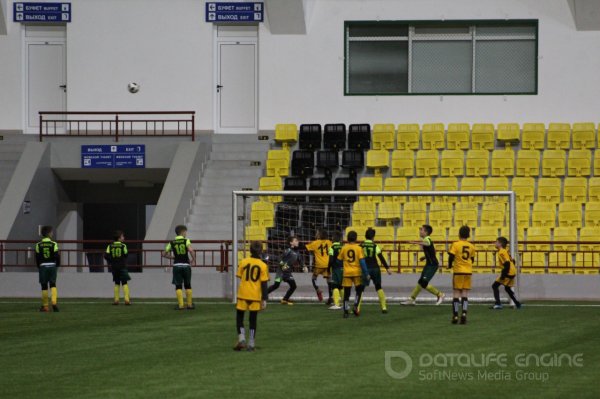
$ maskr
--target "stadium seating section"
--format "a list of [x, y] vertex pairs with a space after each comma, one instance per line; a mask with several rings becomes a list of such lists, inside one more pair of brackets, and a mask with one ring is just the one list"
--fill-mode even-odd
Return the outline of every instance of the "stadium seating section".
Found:
[[[593, 122], [579, 123], [526, 123], [476, 124], [458, 123], [400, 124], [386, 123], [346, 125], [342, 123], [321, 124], [278, 124], [275, 130], [275, 144], [267, 155], [265, 174], [260, 180], [260, 190], [381, 191], [515, 191], [517, 205], [516, 216], [522, 272], [539, 273], [572, 273], [597, 274], [600, 263], [600, 246], [594, 243], [600, 236], [600, 156], [597, 127]], [[343, 231], [356, 230], [361, 237], [368, 226], [377, 226], [377, 241], [397, 241], [383, 245], [392, 263], [402, 271], [417, 271], [423, 265], [418, 262], [418, 247], [405, 242], [417, 239], [417, 228], [424, 223], [432, 224], [441, 257], [446, 248], [445, 243], [456, 239], [459, 227], [464, 224], [473, 227], [473, 238], [481, 249], [476, 261], [476, 271], [493, 271], [495, 266], [494, 250], [491, 244], [499, 234], [509, 236], [509, 212], [505, 197], [363, 196], [344, 195], [307, 197], [269, 196], [251, 204], [250, 224], [245, 231], [247, 239], [282, 238], [291, 230], [310, 240], [316, 227]]]

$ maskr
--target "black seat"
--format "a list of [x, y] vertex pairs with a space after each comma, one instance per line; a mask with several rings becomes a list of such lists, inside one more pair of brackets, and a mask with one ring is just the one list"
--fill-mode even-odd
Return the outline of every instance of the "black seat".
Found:
[[299, 221], [299, 209], [297, 205], [291, 205], [283, 203], [279, 203], [275, 213], [275, 217], [276, 229], [287, 232], [286, 235], [289, 235], [289, 231], [294, 228], [298, 227]]
[[337, 168], [339, 165], [339, 158], [337, 150], [322, 150], [317, 152], [317, 161], [316, 166], [319, 168], [328, 169]]
[[[307, 191], [306, 181], [305, 177], [287, 177], [284, 181], [284, 191]], [[306, 196], [283, 196], [283, 201], [289, 203], [302, 203], [306, 202]]]
[[312, 176], [314, 172], [314, 152], [310, 151], [301, 150], [293, 151], [291, 166], [291, 170], [292, 176], [296, 176], [307, 177]]
[[[332, 191], [332, 182], [330, 177], [314, 177], [310, 179], [309, 190], [312, 191]], [[316, 203], [327, 203], [331, 202], [331, 196], [309, 196], [309, 202]]]
[[324, 149], [331, 149], [340, 150], [346, 148], [346, 128], [345, 124], [326, 124], [324, 130], [324, 135], [323, 139], [324, 143]]
[[301, 220], [302, 220], [302, 228], [308, 228], [313, 230], [325, 227], [325, 211], [323, 207], [317, 208], [313, 205], [312, 206], [303, 208]]
[[342, 167], [355, 170], [364, 168], [364, 152], [361, 150], [344, 150], [342, 156]]
[[326, 220], [327, 229], [331, 232], [335, 231], [339, 231], [343, 233], [346, 227], [350, 225], [350, 215], [351, 205], [336, 205], [334, 206], [330, 206], [327, 213]]
[[369, 124], [353, 124], [349, 126], [348, 141], [348, 149], [370, 149], [371, 145], [371, 133]]
[[[356, 178], [346, 177], [341, 177], [337, 179], [336, 177], [334, 191], [357, 191], [357, 182]], [[356, 196], [335, 196], [334, 198], [336, 203], [353, 203], [357, 200]]]
[[299, 148], [305, 150], [316, 150], [321, 149], [321, 143], [322, 139], [321, 132], [321, 124], [303, 124], [300, 126], [299, 139]]

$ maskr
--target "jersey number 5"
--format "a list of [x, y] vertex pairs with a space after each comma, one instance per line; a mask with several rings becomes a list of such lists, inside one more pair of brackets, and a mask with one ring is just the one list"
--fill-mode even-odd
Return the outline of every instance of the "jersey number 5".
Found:
[[260, 267], [256, 265], [245, 265], [243, 268], [243, 272], [241, 273], [245, 274], [245, 280], [248, 281], [256, 282], [259, 280], [260, 272]]
[[462, 249], [462, 258], [465, 260], [469, 259], [470, 255], [469, 251], [469, 247], [467, 246], [463, 246]]

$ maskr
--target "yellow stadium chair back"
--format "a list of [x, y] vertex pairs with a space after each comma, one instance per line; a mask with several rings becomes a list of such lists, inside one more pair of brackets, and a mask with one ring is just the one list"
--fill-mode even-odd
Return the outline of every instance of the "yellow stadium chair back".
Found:
[[473, 228], [477, 226], [478, 222], [478, 207], [471, 203], [460, 202], [455, 204], [454, 220], [454, 224], [458, 226], [466, 225]]
[[546, 227], [532, 227], [527, 230], [527, 249], [530, 250], [532, 249], [537, 250], [550, 250], [550, 229]]
[[564, 150], [545, 150], [543, 154], [542, 167], [542, 176], [548, 176], [553, 177], [558, 176], [560, 177], [565, 176], [566, 172], [565, 162], [566, 160], [566, 155]]
[[491, 268], [495, 266], [496, 249], [495, 248], [494, 243], [498, 237], [498, 227], [477, 227], [473, 233], [473, 240], [478, 242], [476, 244], [477, 252], [474, 272], [492, 272]]
[[514, 176], [515, 155], [513, 150], [506, 148], [508, 149], [496, 150], [492, 151], [492, 158], [491, 165], [492, 171], [491, 176]]
[[516, 206], [517, 226], [519, 229], [528, 228], [530, 227], [530, 203], [517, 203]]
[[[417, 178], [410, 179], [409, 184], [409, 191], [433, 191], [432, 179], [428, 177], [419, 177]], [[411, 201], [424, 202], [431, 202], [431, 196], [419, 196], [416, 198], [411, 196]]]
[[435, 202], [430, 205], [429, 212], [429, 224], [435, 228], [439, 229], [444, 228], [452, 224], [453, 203]]
[[403, 226], [407, 227], [410, 226], [420, 226], [426, 223], [427, 213], [426, 204], [421, 202], [408, 202], [403, 205], [403, 216], [402, 218]]
[[358, 201], [353, 204], [352, 220], [353, 226], [373, 226], [375, 221], [375, 215], [376, 207], [375, 203], [363, 201]]
[[[259, 181], [259, 191], [279, 191], [283, 190], [283, 185], [281, 177], [261, 177]], [[282, 202], [282, 196], [267, 196], [265, 197], [260, 197], [262, 200], [270, 202]]]
[[465, 123], [452, 123], [448, 125], [447, 130], [446, 138], [447, 144], [447, 149], [452, 150], [468, 150], [470, 146], [470, 128], [469, 124]]
[[447, 150], [442, 152], [441, 165], [441, 176], [464, 176], [464, 152], [461, 150]]
[[583, 177], [568, 177], [564, 179], [563, 201], [576, 202], [583, 203], [587, 201], [588, 183], [588, 179]]
[[[600, 202], [589, 202], [585, 204], [585, 227], [600, 227]], [[600, 241], [600, 235], [595, 238]]]
[[400, 150], [419, 150], [419, 124], [399, 124], [398, 127], [396, 139], [396, 148]]
[[548, 127], [547, 140], [547, 149], [569, 149], [571, 145], [571, 128], [570, 124], [566, 123], [550, 123]]
[[394, 250], [394, 245], [393, 241], [395, 240], [395, 234], [394, 227], [390, 226], [384, 227], [375, 227], [376, 233], [375, 239], [378, 244], [383, 251], [390, 251]]
[[556, 225], [556, 205], [553, 203], [544, 203], [538, 202], [533, 204], [532, 221], [532, 227], [539, 227], [554, 228]]
[[581, 229], [580, 234], [580, 249], [589, 251], [591, 250], [600, 251], [600, 240], [597, 238], [600, 237], [600, 226], [586, 226]]
[[401, 202], [393, 202], [389, 201], [387, 202], [383, 202], [379, 204], [378, 211], [378, 219], [385, 221], [392, 221], [401, 219]]
[[422, 135], [421, 139], [422, 143], [422, 148], [425, 150], [433, 150], [435, 149], [439, 150], [444, 149], [445, 145], [444, 132], [444, 125], [441, 123], [435, 123], [431, 124], [424, 124], [422, 127]]
[[541, 150], [545, 148], [545, 125], [542, 123], [524, 123], [522, 131], [522, 149]]
[[[558, 227], [554, 229], [553, 238], [553, 249], [561, 251], [577, 251], [577, 229], [573, 227]], [[558, 243], [562, 241], [567, 243]]]
[[[396, 245], [400, 251], [399, 256], [396, 258], [398, 263], [397, 264], [401, 269], [403, 271], [412, 272], [416, 262], [417, 254], [420, 249], [418, 245], [404, 243]], [[396, 241], [415, 241], [419, 240], [419, 227], [407, 226], [398, 227], [396, 231]]]
[[504, 177], [488, 177], [486, 180], [486, 191], [508, 191], [508, 178]]
[[578, 202], [563, 202], [559, 204], [558, 217], [560, 227], [565, 227], [582, 228], [582, 218], [583, 214], [582, 209], [582, 204]]
[[296, 124], [277, 124], [275, 128], [275, 141], [279, 143], [294, 143], [298, 141], [298, 129]]
[[482, 205], [481, 220], [481, 226], [486, 227], [494, 227], [498, 228], [506, 225], [505, 219], [505, 215], [507, 215], [507, 204], [500, 202], [487, 202]]
[[593, 177], [589, 179], [588, 184], [589, 185], [588, 198], [589, 201], [600, 201], [600, 177]]
[[359, 242], [363, 240], [367, 229], [373, 226], [363, 226], [351, 225], [353, 226], [348, 226], [345, 230], [344, 240], [347, 240], [348, 233], [351, 231], [355, 231], [357, 234], [357, 241]]
[[[435, 182], [435, 191], [458, 191], [458, 179], [455, 177], [438, 177]], [[435, 201], [438, 202], [454, 203], [457, 202], [457, 197], [453, 196], [444, 197], [440, 196], [441, 197], [435, 197]]]
[[466, 176], [488, 176], [489, 172], [489, 152], [486, 150], [467, 150], [466, 169]]
[[373, 126], [372, 139], [372, 148], [375, 150], [393, 150], [394, 148], [395, 128], [393, 124], [376, 124]]
[[531, 176], [535, 177], [539, 176], [540, 162], [540, 151], [534, 150], [519, 150], [517, 156], [517, 164], [516, 176], [522, 176], [527, 177]]
[[486, 150], [494, 150], [494, 124], [475, 124], [472, 126], [471, 137], [471, 148], [475, 150], [485, 149]]
[[269, 228], [274, 226], [274, 206], [272, 203], [263, 201], [257, 201], [252, 203], [251, 210], [251, 224], [255, 226], [260, 226]]
[[595, 154], [593, 162], [594, 176], [600, 176], [600, 150], [599, 152], [600, 147], [599, 145], [598, 149], [595, 150]]
[[367, 162], [366, 164], [368, 168], [376, 169], [378, 170], [389, 167], [389, 152], [386, 150], [368, 150], [367, 153]]
[[249, 225], [245, 227], [245, 239], [248, 241], [266, 241], [267, 239], [267, 232], [266, 227], [262, 226]]
[[269, 150], [268, 152], [266, 164], [266, 175], [270, 177], [280, 176], [284, 177], [288, 176], [289, 172], [289, 150]]
[[[373, 177], [369, 176], [365, 176], [360, 179], [359, 186], [359, 191], [383, 191], [383, 178], [380, 176], [375, 176]], [[379, 196], [359, 196], [359, 202], [365, 201], [379, 203], [383, 198]]]
[[417, 152], [416, 163], [416, 176], [423, 177], [438, 176], [439, 172], [439, 155], [437, 150], [421, 150]]
[[561, 180], [558, 178], [541, 178], [538, 180], [537, 201], [540, 202], [544, 202], [559, 203], [561, 199]]
[[[460, 191], [484, 191], [484, 179], [481, 177], [464, 177], [461, 181], [461, 186]], [[473, 197], [461, 197], [461, 202], [482, 202], [482, 196], [475, 196]]]
[[533, 203], [535, 199], [534, 197], [535, 193], [535, 181], [533, 177], [514, 177], [512, 180], [512, 190], [515, 191], [516, 199], [517, 202], [522, 202]]
[[575, 149], [592, 149], [596, 147], [596, 135], [594, 123], [589, 122], [587, 123], [574, 123], [572, 129], [572, 147]]
[[584, 150], [572, 150], [569, 152], [568, 165], [568, 176], [590, 176], [591, 172], [592, 159], [592, 155], [590, 150], [582, 149]]
[[394, 177], [410, 177], [414, 176], [414, 151], [410, 150], [395, 150], [392, 152], [391, 175]]
[[502, 143], [505, 145], [511, 145], [520, 142], [520, 128], [518, 123], [501, 123], [497, 125], [497, 138], [498, 142]]
[[[408, 191], [408, 186], [407, 179], [403, 177], [390, 177], [384, 180], [384, 191]], [[408, 199], [404, 196], [384, 196], [384, 202], [394, 202], [403, 203]]]

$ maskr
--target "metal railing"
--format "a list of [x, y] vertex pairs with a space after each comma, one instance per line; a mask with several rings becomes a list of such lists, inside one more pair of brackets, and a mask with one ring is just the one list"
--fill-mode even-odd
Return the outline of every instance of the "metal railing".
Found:
[[39, 111], [39, 140], [42, 141], [44, 136], [60, 137], [65, 136], [92, 137], [114, 137], [117, 143], [120, 137], [133, 136], [185, 137], [190, 136], [193, 142], [195, 138], [195, 111], [92, 111], [88, 112], [82, 111]]

